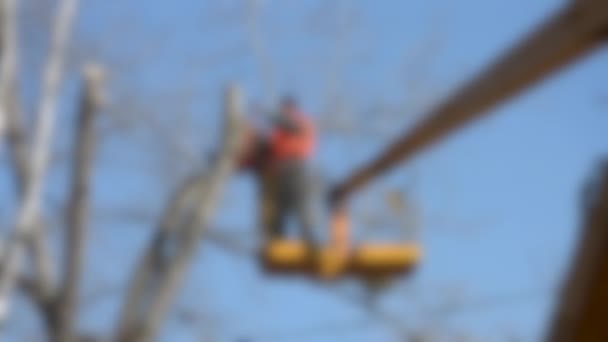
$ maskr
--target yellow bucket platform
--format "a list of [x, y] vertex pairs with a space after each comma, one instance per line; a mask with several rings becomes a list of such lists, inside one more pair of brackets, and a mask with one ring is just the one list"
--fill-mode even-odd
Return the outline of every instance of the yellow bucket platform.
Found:
[[333, 278], [346, 275], [359, 275], [363, 276], [376, 275], [394, 275], [407, 273], [417, 264], [421, 257], [421, 251], [418, 245], [414, 243], [365, 243], [343, 251], [328, 246], [315, 249], [302, 240], [273, 240], [268, 243], [261, 252], [262, 262], [266, 270], [275, 273], [305, 273], [328, 278]]

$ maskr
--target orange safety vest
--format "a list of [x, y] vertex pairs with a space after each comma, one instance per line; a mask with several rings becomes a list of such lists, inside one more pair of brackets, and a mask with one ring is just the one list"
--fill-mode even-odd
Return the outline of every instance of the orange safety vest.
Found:
[[311, 120], [304, 114], [298, 111], [294, 111], [288, 114], [291, 120], [298, 126], [298, 132], [292, 132], [280, 127], [275, 128], [270, 137], [271, 155], [271, 162], [277, 162], [292, 160], [307, 160], [313, 155], [316, 145], [316, 135], [315, 128]]

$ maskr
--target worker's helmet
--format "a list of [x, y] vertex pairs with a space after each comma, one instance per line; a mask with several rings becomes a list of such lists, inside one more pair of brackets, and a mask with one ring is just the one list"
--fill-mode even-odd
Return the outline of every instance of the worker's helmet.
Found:
[[291, 95], [287, 94], [281, 97], [280, 103], [280, 107], [283, 108], [287, 109], [288, 108], [292, 108], [297, 107], [297, 101], [295, 97]]

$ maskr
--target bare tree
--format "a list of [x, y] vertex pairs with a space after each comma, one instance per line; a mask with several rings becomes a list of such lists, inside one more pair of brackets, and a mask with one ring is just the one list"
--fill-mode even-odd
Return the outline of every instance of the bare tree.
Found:
[[116, 339], [122, 341], [148, 341], [154, 338], [174, 296], [199, 243], [201, 235], [209, 223], [223, 184], [231, 173], [241, 143], [242, 127], [242, 108], [240, 91], [233, 85], [227, 91], [225, 97], [225, 122], [223, 147], [217, 159], [209, 169], [197, 175], [183, 184], [170, 203], [155, 235], [133, 275], [120, 318]]
[[[73, 341], [86, 337], [78, 326], [78, 310], [101, 296], [93, 292], [92, 298], [79, 303], [82, 285], [86, 233], [89, 222], [90, 191], [96, 137], [94, 126], [101, 103], [102, 72], [95, 68], [86, 68], [84, 75], [84, 84], [78, 102], [74, 147], [70, 167], [72, 177], [68, 186], [68, 200], [64, 219], [53, 217], [58, 226], [66, 225], [65, 238], [61, 243], [65, 254], [58, 264], [49, 256], [46, 223], [42, 217], [44, 180], [51, 153], [52, 137], [68, 33], [76, 8], [77, 0], [62, 0], [56, 17], [50, 55], [44, 74], [43, 90], [32, 139], [28, 139], [25, 122], [27, 118], [20, 113], [16, 93], [17, 74], [16, 17], [16, 0], [4, 0], [2, 10], [2, 60], [0, 80], [0, 140], [8, 144], [21, 203], [14, 235], [3, 252], [3, 267], [0, 276], [0, 304], [4, 305], [5, 318], [13, 288], [18, 284], [31, 296], [45, 320], [48, 337], [54, 341]], [[223, 145], [218, 157], [205, 171], [197, 173], [178, 188], [169, 202], [152, 238], [133, 272], [128, 275], [130, 281], [116, 327], [115, 338], [122, 341], [146, 341], [154, 339], [161, 327], [202, 238], [248, 257], [255, 257], [250, 244], [244, 244], [230, 236], [205, 231], [209, 226], [224, 183], [229, 179], [241, 138], [241, 101], [238, 89], [233, 87], [226, 92]], [[259, 63], [260, 76], [272, 103], [275, 95], [276, 76], [262, 39], [259, 16], [263, 4], [261, 0], [251, 0], [248, 8], [249, 42]], [[199, 148], [179, 135], [178, 127], [167, 127], [162, 118], [156, 117], [146, 123], [154, 134], [159, 133], [161, 144], [171, 145], [170, 150], [180, 152], [167, 156], [173, 160], [182, 159], [192, 165], [200, 165]], [[422, 340], [421, 334], [412, 334], [404, 320], [397, 315], [369, 305], [366, 298], [344, 296], [340, 291], [331, 291], [367, 311], [401, 336]], [[22, 261], [27, 246], [34, 257], [35, 276], [23, 278]], [[424, 71], [421, 65], [427, 62], [428, 51], [424, 48], [412, 69], [417, 69], [410, 86], [415, 89]], [[329, 63], [331, 71], [337, 71], [345, 64], [344, 45], [335, 46], [335, 62]], [[338, 98], [341, 73], [329, 72], [328, 93]], [[405, 211], [404, 199], [399, 194], [388, 197], [396, 217]], [[338, 34], [340, 40], [349, 21], [343, 16]], [[144, 116], [135, 118], [136, 125], [152, 117], [144, 107]], [[105, 291], [101, 294], [122, 294], [120, 287]], [[152, 215], [146, 219], [148, 227], [157, 218]], [[579, 3], [599, 3], [600, 0], [578, 0]], [[376, 215], [386, 221], [388, 215], [385, 211]], [[343, 2], [338, 9], [340, 17], [344, 14]], [[332, 326], [320, 328], [329, 331], [339, 330]], [[353, 324], [345, 324], [348, 330]], [[63, 272], [55, 275], [60, 268]]]
[[3, 251], [2, 260], [2, 272], [0, 276], [0, 319], [5, 319], [9, 309], [9, 299], [17, 282], [25, 241], [36, 228], [43, 193], [45, 172], [50, 150], [57, 99], [63, 69], [64, 55], [73, 18], [76, 12], [77, 0], [65, 0], [60, 3], [55, 20], [55, 30], [52, 37], [49, 58], [44, 72], [42, 94], [38, 110], [30, 156], [30, 165], [28, 169], [28, 177], [25, 187], [25, 191], [12, 238]]

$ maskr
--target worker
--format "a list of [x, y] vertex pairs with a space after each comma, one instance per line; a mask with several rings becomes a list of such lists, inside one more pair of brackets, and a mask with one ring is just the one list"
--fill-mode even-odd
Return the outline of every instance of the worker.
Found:
[[304, 112], [300, 110], [294, 98], [287, 96], [281, 100], [278, 112], [270, 119], [270, 131], [266, 134], [252, 128], [249, 131], [245, 155], [242, 159], [241, 166], [255, 173], [259, 186], [260, 221], [266, 239], [280, 239], [286, 236], [286, 221], [291, 214], [296, 218], [303, 236], [309, 243], [316, 245], [314, 230], [316, 221], [313, 203], [314, 199], [313, 191], [314, 187], [309, 162], [315, 151], [316, 139], [315, 127], [310, 119]]

